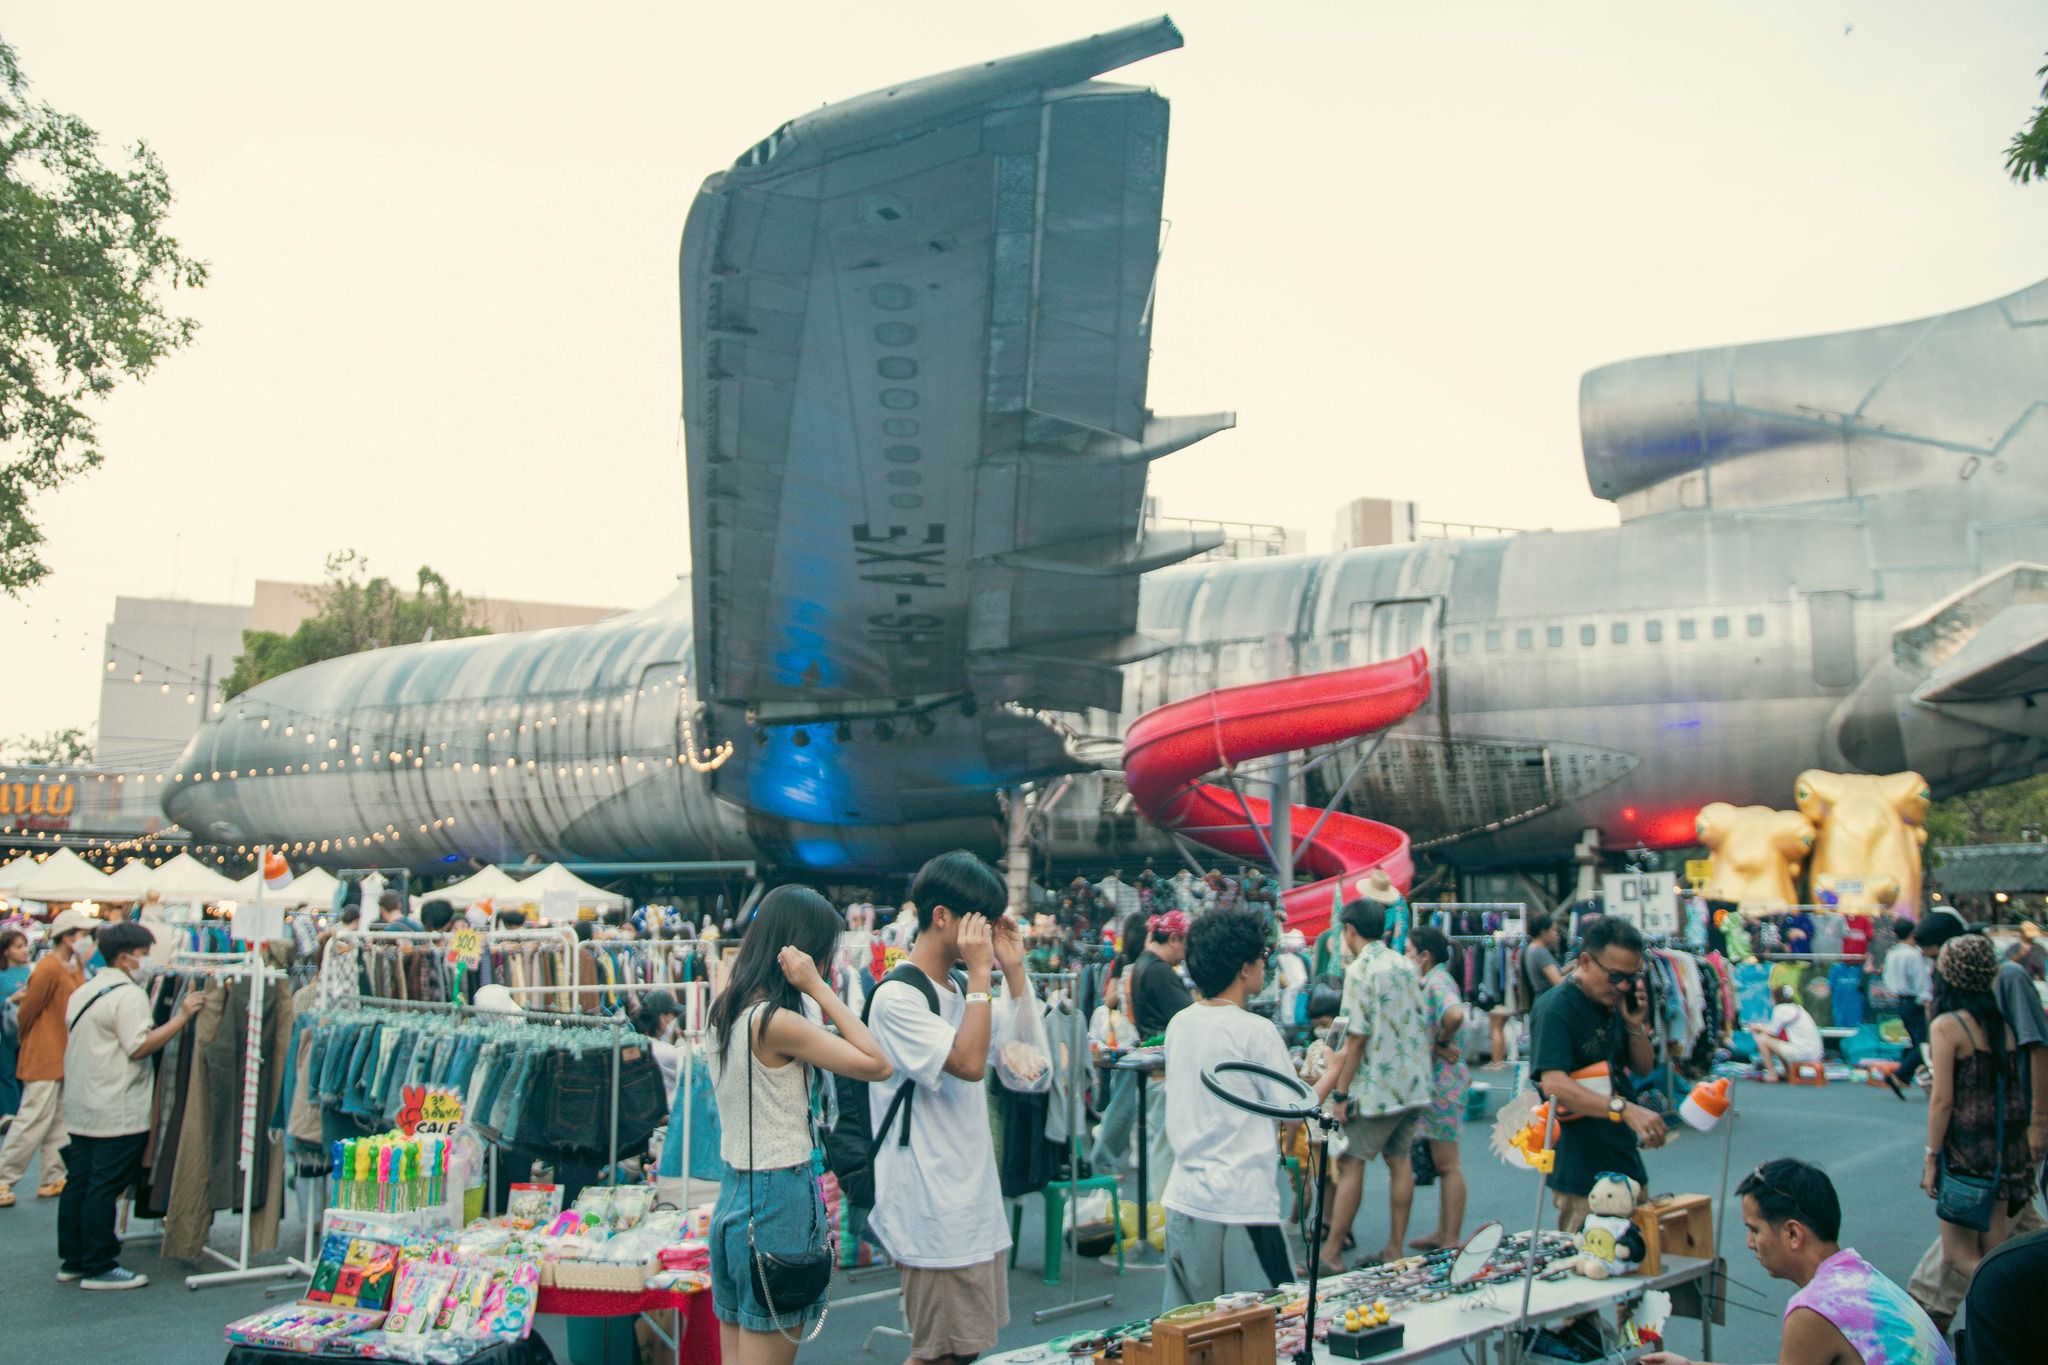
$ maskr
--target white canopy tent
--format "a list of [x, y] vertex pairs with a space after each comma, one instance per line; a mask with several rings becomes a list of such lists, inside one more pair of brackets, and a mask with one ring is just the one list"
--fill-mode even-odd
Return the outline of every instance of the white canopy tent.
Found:
[[131, 858], [108, 877], [105, 899], [119, 902], [138, 902], [144, 899], [150, 887], [150, 879], [157, 870], [144, 858]]
[[[316, 867], [295, 876], [290, 884], [280, 889], [263, 888], [262, 901], [293, 907], [329, 908], [333, 905], [335, 893], [340, 884], [339, 879], [325, 869]], [[252, 872], [237, 883], [240, 901], [251, 902], [255, 901], [262, 877], [260, 870]]]
[[46, 859], [14, 889], [13, 894], [20, 899], [45, 903], [60, 903], [102, 899], [107, 896], [110, 878], [93, 867], [70, 848], [60, 848]]
[[238, 883], [217, 871], [206, 867], [186, 852], [181, 852], [152, 871], [145, 881], [145, 890], [155, 890], [167, 903], [200, 903], [242, 899], [242, 891]]
[[541, 906], [547, 892], [566, 893], [573, 897], [576, 907], [597, 909], [630, 908], [630, 899], [623, 895], [605, 890], [579, 877], [560, 863], [553, 863], [517, 883], [519, 899]]
[[35, 873], [41, 866], [31, 853], [23, 852], [0, 868], [0, 894], [13, 895], [20, 884]]
[[497, 867], [489, 866], [471, 876], [440, 890], [425, 894], [423, 898], [445, 900], [458, 909], [465, 909], [476, 902], [488, 899], [506, 906], [517, 906], [534, 897], [522, 889], [522, 884]]

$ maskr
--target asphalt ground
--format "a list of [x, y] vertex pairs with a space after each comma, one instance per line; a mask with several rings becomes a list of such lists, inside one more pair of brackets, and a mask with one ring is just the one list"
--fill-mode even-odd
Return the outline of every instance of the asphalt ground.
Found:
[[[34, 1167], [18, 1187], [19, 1205], [0, 1212], [0, 1362], [216, 1362], [224, 1359], [223, 1324], [286, 1298], [255, 1282], [187, 1291], [182, 1280], [191, 1267], [162, 1260], [148, 1241], [129, 1245], [123, 1263], [152, 1277], [146, 1289], [121, 1293], [87, 1293], [55, 1282], [55, 1200], [36, 1200]], [[1902, 1284], [1936, 1231], [1932, 1204], [1917, 1188], [1925, 1115], [1922, 1097], [1903, 1104], [1884, 1089], [1837, 1083], [1823, 1089], [1743, 1085], [1732, 1135], [1731, 1184], [1764, 1160], [1789, 1154], [1817, 1162], [1832, 1174], [1845, 1207], [1844, 1239]], [[1042, 1217], [1037, 1198], [1025, 1199], [1023, 1246], [1010, 1282], [1012, 1320], [1000, 1337], [1000, 1349], [1030, 1345], [1080, 1328], [1110, 1326], [1161, 1310], [1162, 1272], [1134, 1268], [1121, 1275], [1094, 1260], [1067, 1263], [1067, 1284], [1042, 1284]], [[1727, 1325], [1714, 1329], [1714, 1360], [1775, 1361], [1780, 1314], [1791, 1286], [1766, 1279], [1742, 1245], [1739, 1220], [1731, 1213], [1725, 1231], [1734, 1281]], [[1525, 1228], [1535, 1202], [1531, 1176], [1506, 1166], [1486, 1152], [1487, 1125], [1469, 1124], [1465, 1131], [1465, 1162], [1470, 1188], [1467, 1229], [1488, 1218]], [[900, 1325], [900, 1308], [893, 1298], [834, 1308], [821, 1335], [798, 1358], [818, 1362], [901, 1361], [907, 1353], [902, 1338], [870, 1338], [871, 1328]], [[1686, 1132], [1669, 1147], [1648, 1157], [1655, 1192], [1717, 1193], [1722, 1169], [1723, 1135]], [[1369, 1180], [1355, 1234], [1360, 1248], [1378, 1247], [1387, 1236], [1383, 1166]], [[896, 1277], [886, 1269], [839, 1278], [835, 1298], [893, 1288]], [[1111, 1304], [1034, 1325], [1033, 1311], [1107, 1292]], [[1427, 1187], [1417, 1193], [1411, 1236], [1433, 1227], [1436, 1195]], [[563, 1321], [543, 1318], [541, 1329], [560, 1360], [570, 1360]], [[1697, 1354], [1698, 1324], [1681, 1320], [1670, 1335], [1674, 1349]], [[231, 1254], [237, 1223], [225, 1216], [216, 1222], [212, 1244]], [[282, 1244], [298, 1247], [302, 1227], [291, 1217]]]

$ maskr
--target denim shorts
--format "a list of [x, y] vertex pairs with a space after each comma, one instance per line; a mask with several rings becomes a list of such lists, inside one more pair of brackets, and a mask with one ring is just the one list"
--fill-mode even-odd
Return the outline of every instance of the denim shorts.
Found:
[[709, 1252], [714, 1316], [721, 1322], [760, 1332], [808, 1330], [824, 1312], [824, 1301], [803, 1310], [771, 1315], [754, 1290], [747, 1233], [750, 1210], [754, 1219], [755, 1238], [763, 1251], [791, 1255], [823, 1244], [827, 1224], [816, 1179], [808, 1166], [749, 1172], [725, 1167], [710, 1226]]

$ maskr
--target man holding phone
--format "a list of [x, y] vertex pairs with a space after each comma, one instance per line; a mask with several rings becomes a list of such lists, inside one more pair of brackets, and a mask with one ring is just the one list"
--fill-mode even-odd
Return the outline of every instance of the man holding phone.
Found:
[[1560, 1120], [1550, 1183], [1563, 1232], [1577, 1232], [1588, 1213], [1587, 1195], [1602, 1172], [1616, 1172], [1649, 1184], [1639, 1147], [1661, 1147], [1666, 1130], [1661, 1116], [1635, 1102], [1631, 1075], [1647, 1075], [1655, 1066], [1643, 972], [1643, 941], [1635, 926], [1608, 915], [1588, 929], [1570, 974], [1558, 988], [1546, 992], [1532, 1013], [1531, 1072]]

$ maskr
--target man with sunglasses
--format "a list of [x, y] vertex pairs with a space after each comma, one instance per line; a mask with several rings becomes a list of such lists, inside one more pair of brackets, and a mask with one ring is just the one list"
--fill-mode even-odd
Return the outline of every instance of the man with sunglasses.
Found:
[[1661, 1116], [1635, 1102], [1629, 1074], [1647, 1075], [1655, 1065], [1643, 972], [1643, 942], [1635, 926], [1609, 915], [1591, 925], [1567, 980], [1545, 994], [1532, 1011], [1531, 1071], [1538, 1086], [1562, 1114], [1550, 1184], [1563, 1231], [1577, 1232], [1589, 1212], [1587, 1198], [1599, 1174], [1612, 1170], [1649, 1184], [1638, 1147], [1659, 1147], [1666, 1138]]
[[[1783, 1158], [1763, 1163], [1737, 1186], [1749, 1247], [1766, 1273], [1799, 1286], [1784, 1311], [1778, 1365], [1955, 1365], [1955, 1358], [1935, 1325], [1906, 1292], [1875, 1269], [1854, 1250], [1840, 1245], [1841, 1211], [1837, 1193], [1824, 1170], [1796, 1159]], [[1669, 1351], [1646, 1354], [1641, 1365], [1704, 1365]]]

